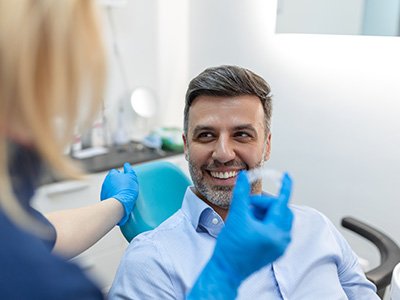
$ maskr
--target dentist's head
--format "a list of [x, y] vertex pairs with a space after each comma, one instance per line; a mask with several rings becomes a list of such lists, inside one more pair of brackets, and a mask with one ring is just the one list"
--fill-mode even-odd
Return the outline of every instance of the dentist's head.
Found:
[[8, 145], [12, 143], [35, 149], [43, 161], [60, 174], [70, 176], [78, 175], [79, 171], [63, 153], [63, 150], [72, 137], [74, 127], [77, 121], [87, 121], [99, 107], [102, 94], [105, 69], [105, 56], [95, 1], [85, 0], [20, 0], [16, 1], [0, 0], [0, 188], [1, 192], [0, 205], [11, 218], [23, 224], [25, 214], [14, 199], [8, 167], [12, 154]]

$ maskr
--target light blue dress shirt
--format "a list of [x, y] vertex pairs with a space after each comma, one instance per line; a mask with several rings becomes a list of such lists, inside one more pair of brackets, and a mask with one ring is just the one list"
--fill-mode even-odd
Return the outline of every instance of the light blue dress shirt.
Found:
[[[378, 299], [375, 286], [367, 280], [357, 261], [357, 258], [344, 238], [327, 218], [317, 211], [311, 208], [292, 205], [291, 208], [295, 216], [294, 220], [292, 241], [284, 255], [276, 261], [250, 276], [240, 287], [237, 299], [291, 299], [322, 299], [326, 300], [351, 299]], [[215, 211], [200, 199], [188, 187], [181, 209], [155, 229], [137, 236], [130, 244], [121, 262], [109, 294], [109, 299], [185, 299], [185, 295], [193, 284], [212, 254], [217, 237], [224, 225], [223, 221]]]

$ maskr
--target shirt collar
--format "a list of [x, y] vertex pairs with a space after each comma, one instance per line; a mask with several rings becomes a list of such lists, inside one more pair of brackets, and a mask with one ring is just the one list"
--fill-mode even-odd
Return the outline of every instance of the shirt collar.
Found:
[[224, 225], [222, 218], [207, 204], [196, 195], [193, 191], [194, 187], [191, 186], [187, 188], [182, 205], [182, 209], [183, 213], [187, 216], [195, 230], [201, 232], [206, 232], [212, 236], [216, 238], [222, 229]]

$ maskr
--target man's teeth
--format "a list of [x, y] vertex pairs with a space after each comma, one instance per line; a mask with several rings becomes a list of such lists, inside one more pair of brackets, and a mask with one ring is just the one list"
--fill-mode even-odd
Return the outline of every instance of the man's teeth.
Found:
[[210, 172], [212, 177], [215, 177], [221, 179], [226, 179], [234, 177], [239, 173], [236, 171], [231, 171], [229, 172]]

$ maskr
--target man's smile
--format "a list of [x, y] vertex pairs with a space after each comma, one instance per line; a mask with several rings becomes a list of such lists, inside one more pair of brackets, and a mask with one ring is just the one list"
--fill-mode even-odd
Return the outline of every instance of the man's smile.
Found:
[[232, 171], [210, 171], [211, 176], [215, 178], [224, 179], [233, 178], [231, 177], [236, 177], [238, 173], [238, 171], [234, 170]]

